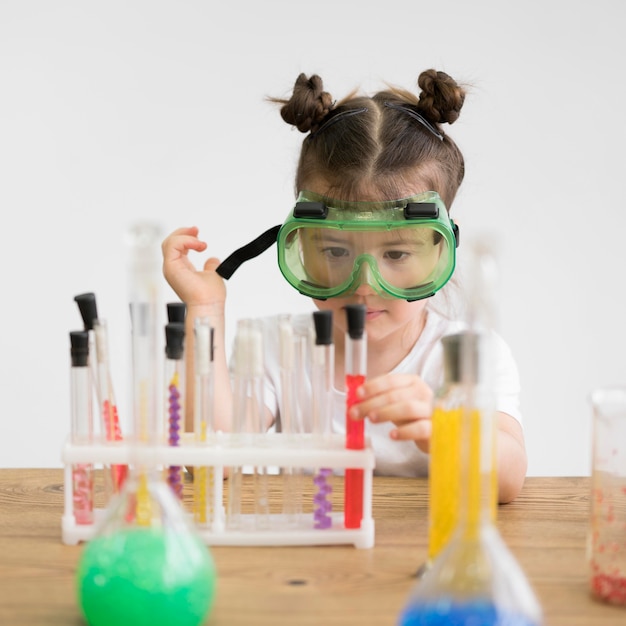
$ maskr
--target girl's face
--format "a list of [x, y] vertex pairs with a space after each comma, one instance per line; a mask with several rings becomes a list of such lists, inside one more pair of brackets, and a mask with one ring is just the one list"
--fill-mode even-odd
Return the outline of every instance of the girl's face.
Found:
[[[410, 347], [416, 341], [423, 326], [425, 309], [427, 300], [421, 300], [410, 302], [401, 299], [380, 297], [368, 284], [362, 284], [351, 296], [330, 298], [326, 300], [314, 300], [315, 305], [321, 310], [331, 310], [333, 314], [336, 344], [342, 341], [347, 329], [345, 306], [349, 304], [363, 304], [366, 308], [366, 329], [369, 345], [373, 347], [376, 343], [394, 341], [393, 345], [400, 347]], [[384, 347], [391, 348], [392, 344], [380, 344]]]
[[[362, 282], [352, 294], [342, 297], [336, 297], [325, 300], [314, 300], [315, 305], [321, 310], [331, 310], [333, 315], [336, 343], [342, 342], [347, 328], [346, 315], [344, 309], [347, 304], [363, 304], [366, 308], [366, 328], [369, 346], [374, 347], [378, 343], [385, 348], [395, 347], [409, 349], [418, 338], [424, 323], [424, 316], [427, 300], [419, 300], [411, 302], [402, 299], [379, 296], [369, 284]], [[361, 198], [336, 198], [342, 200], [383, 201], [393, 199], [384, 197], [379, 193], [367, 193]], [[408, 197], [428, 190], [419, 186], [404, 189], [399, 197]], [[309, 190], [322, 195], [326, 192], [324, 185], [316, 186], [307, 186]]]

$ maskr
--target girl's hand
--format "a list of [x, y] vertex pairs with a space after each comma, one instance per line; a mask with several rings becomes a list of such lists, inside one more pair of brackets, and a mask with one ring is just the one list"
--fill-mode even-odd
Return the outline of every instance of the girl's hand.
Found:
[[404, 374], [386, 374], [375, 378], [369, 379], [357, 390], [358, 403], [351, 407], [349, 416], [354, 419], [369, 419], [372, 423], [391, 422], [397, 427], [391, 431], [390, 436], [396, 440], [413, 440], [422, 451], [428, 453], [432, 427], [431, 418], [433, 399], [433, 391], [418, 375]]
[[190, 306], [223, 303], [226, 297], [226, 288], [223, 280], [215, 271], [219, 264], [219, 260], [215, 258], [209, 258], [204, 264], [203, 270], [197, 270], [188, 258], [189, 251], [203, 252], [207, 247], [207, 243], [198, 239], [198, 227], [182, 227], [173, 232], [162, 242], [163, 264], [163, 273], [167, 281], [183, 302]]

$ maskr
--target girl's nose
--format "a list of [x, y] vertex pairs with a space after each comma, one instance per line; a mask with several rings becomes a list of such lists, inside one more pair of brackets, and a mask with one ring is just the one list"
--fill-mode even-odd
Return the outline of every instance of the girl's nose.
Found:
[[372, 287], [374, 279], [368, 263], [367, 262], [362, 264], [357, 278], [358, 284], [354, 292], [356, 295], [363, 296], [374, 295], [377, 291]]
[[376, 291], [371, 287], [369, 283], [365, 282], [360, 282], [357, 288], [354, 293], [360, 296], [366, 296], [375, 295]]

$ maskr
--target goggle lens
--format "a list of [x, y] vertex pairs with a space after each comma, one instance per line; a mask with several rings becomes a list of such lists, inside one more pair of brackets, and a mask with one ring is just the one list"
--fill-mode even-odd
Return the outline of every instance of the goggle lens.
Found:
[[337, 201], [309, 192], [301, 192], [292, 214], [281, 228], [277, 238], [279, 267], [287, 280], [302, 293], [317, 299], [344, 296], [354, 292], [362, 282], [367, 282], [382, 296], [415, 300], [431, 296], [448, 281], [454, 271], [458, 229], [449, 219], [444, 205], [437, 193], [427, 192], [406, 199], [376, 202], [357, 202]]

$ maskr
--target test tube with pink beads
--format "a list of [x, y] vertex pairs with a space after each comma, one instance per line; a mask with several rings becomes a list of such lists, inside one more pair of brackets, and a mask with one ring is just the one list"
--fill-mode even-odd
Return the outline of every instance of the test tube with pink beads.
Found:
[[[71, 393], [71, 440], [73, 445], [91, 444], [93, 440], [93, 393], [91, 372], [89, 364], [89, 349], [90, 337], [88, 331], [71, 331], [70, 335], [71, 351], [70, 385]], [[94, 486], [93, 463], [75, 463], [72, 467], [73, 512], [76, 523], [81, 525], [92, 524], [94, 520], [94, 504], [93, 500]]]
[[[122, 436], [117, 405], [114, 393], [109, 363], [108, 334], [106, 321], [97, 319], [93, 321], [94, 327], [96, 351], [98, 390], [97, 396], [102, 416], [102, 426], [106, 440], [115, 442], [122, 441]], [[115, 493], [120, 492], [127, 477], [128, 471], [128, 465], [113, 464], [110, 468], [110, 473], [112, 488]]]

